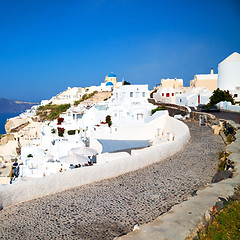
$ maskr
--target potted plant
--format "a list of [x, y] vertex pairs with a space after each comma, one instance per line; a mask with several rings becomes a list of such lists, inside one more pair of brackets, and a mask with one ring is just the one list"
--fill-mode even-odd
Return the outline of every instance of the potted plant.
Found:
[[58, 128], [58, 135], [59, 137], [63, 137], [65, 130], [66, 129], [62, 128], [58, 127], [57, 130]]
[[57, 125], [61, 125], [61, 124], [64, 120], [64, 118], [58, 118], [57, 121]]

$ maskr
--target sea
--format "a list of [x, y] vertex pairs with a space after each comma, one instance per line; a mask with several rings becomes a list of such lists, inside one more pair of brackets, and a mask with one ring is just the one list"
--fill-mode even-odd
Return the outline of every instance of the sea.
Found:
[[8, 119], [19, 115], [21, 113], [0, 113], [0, 134], [4, 134], [6, 133], [5, 130], [5, 124], [7, 120]]

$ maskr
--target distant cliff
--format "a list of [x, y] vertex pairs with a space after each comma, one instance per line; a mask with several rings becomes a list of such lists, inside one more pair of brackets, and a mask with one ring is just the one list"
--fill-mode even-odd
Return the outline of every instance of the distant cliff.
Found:
[[27, 109], [31, 108], [32, 106], [38, 104], [36, 103], [29, 102], [17, 101], [8, 99], [0, 98], [0, 113], [19, 113], [26, 110]]

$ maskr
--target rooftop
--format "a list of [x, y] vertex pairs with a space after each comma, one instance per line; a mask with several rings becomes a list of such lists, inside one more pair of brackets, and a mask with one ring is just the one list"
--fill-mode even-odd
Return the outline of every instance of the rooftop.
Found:
[[112, 73], [107, 76], [109, 77], [116, 77], [116, 75]]
[[240, 54], [236, 52], [233, 53], [220, 63], [220, 64], [228, 62], [230, 63], [231, 62], [240, 62]]
[[218, 74], [197, 74], [195, 75], [197, 79], [205, 80], [214, 79], [218, 79]]

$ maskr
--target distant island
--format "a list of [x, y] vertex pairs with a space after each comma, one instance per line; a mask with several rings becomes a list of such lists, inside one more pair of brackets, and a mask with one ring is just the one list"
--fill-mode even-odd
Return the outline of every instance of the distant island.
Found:
[[39, 104], [37, 103], [29, 102], [13, 100], [10, 99], [0, 98], [0, 113], [18, 113], [30, 108], [34, 105]]

